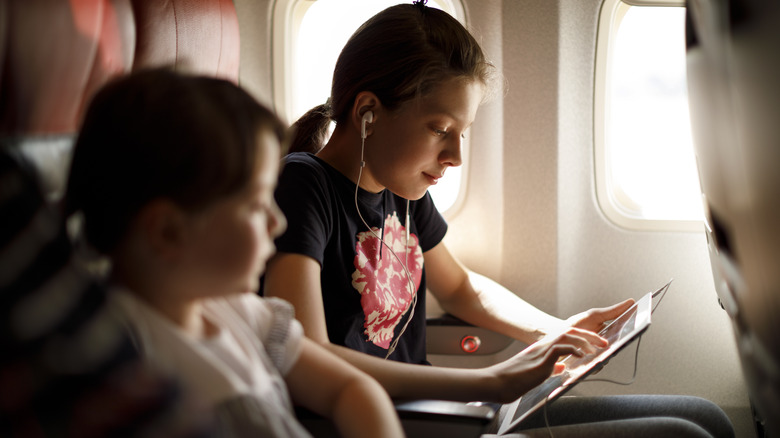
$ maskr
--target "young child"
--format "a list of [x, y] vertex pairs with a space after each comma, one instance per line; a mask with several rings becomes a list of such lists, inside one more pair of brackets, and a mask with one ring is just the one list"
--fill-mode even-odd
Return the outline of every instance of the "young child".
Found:
[[[336, 63], [329, 102], [311, 110], [296, 123], [295, 150], [306, 151], [287, 155], [276, 198], [290, 222], [286, 233], [276, 241], [279, 253], [270, 261], [263, 288], [264, 295], [284, 298], [293, 303], [307, 335], [378, 379], [393, 397], [511, 402], [550, 375], [556, 355], [566, 351], [592, 351], [607, 343], [595, 334], [604, 322], [614, 318], [631, 306], [631, 300], [602, 309], [593, 309], [562, 320], [538, 310], [495, 282], [467, 271], [441, 242], [448, 228], [427, 191], [451, 167], [461, 165], [461, 138], [474, 120], [479, 106], [490, 90], [496, 73], [472, 35], [454, 18], [421, 2], [390, 7], [365, 22], [348, 40]], [[573, 424], [579, 437], [588, 432], [601, 436], [611, 430], [640, 431], [649, 437], [675, 431], [732, 434], [728, 419], [716, 405], [694, 397], [635, 397], [618, 399], [574, 397], [572, 401], [558, 401], [549, 409], [557, 437], [565, 424]], [[468, 322], [531, 344], [527, 349], [507, 361], [482, 369], [460, 369], [426, 366], [425, 311], [426, 288], [436, 297], [444, 310]], [[326, 125], [335, 120], [335, 129], [325, 145], [318, 143]], [[671, 408], [680, 419], [665, 419]]]
[[293, 414], [293, 402], [331, 419], [343, 436], [399, 437], [403, 433], [389, 397], [373, 379], [304, 337], [290, 305], [278, 299], [260, 299], [256, 294], [258, 279], [274, 249], [273, 239], [285, 229], [285, 220], [273, 198], [280, 162], [280, 144], [286, 131], [276, 117], [236, 85], [219, 79], [185, 76], [164, 70], [152, 70], [129, 76], [107, 86], [92, 101], [76, 144], [66, 195], [66, 213], [81, 212], [86, 240], [98, 251], [109, 256], [113, 299], [130, 327], [136, 343], [148, 361], [177, 376], [193, 394], [214, 407], [226, 436], [308, 436]]

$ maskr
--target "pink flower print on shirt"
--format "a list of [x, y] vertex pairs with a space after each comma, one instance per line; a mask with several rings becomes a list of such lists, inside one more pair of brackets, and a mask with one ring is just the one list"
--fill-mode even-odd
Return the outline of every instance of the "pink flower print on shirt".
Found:
[[[421, 278], [423, 259], [417, 236], [411, 233], [406, 248], [404, 246], [406, 241], [405, 228], [398, 219], [396, 212], [386, 217], [384, 235], [380, 228], [373, 228], [374, 233], [382, 238], [398, 257], [401, 262], [385, 247], [380, 249], [381, 244], [371, 231], [358, 232], [354, 264], [356, 269], [352, 275], [352, 285], [361, 295], [361, 304], [365, 315], [364, 327], [368, 340], [378, 346], [387, 349], [393, 340], [394, 330], [401, 320], [402, 316], [411, 304], [413, 296], [420, 284]], [[408, 256], [408, 269], [414, 284], [414, 292], [410, 291], [408, 280], [401, 263], [405, 263]]]

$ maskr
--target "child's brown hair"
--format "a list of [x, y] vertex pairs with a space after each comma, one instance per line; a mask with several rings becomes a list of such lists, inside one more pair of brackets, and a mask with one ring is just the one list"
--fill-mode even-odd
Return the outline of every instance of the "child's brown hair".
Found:
[[75, 147], [65, 200], [66, 214], [82, 211], [84, 219], [84, 231], [88, 242], [100, 252], [108, 253], [116, 247], [136, 213], [152, 199], [167, 198], [187, 211], [196, 212], [222, 197], [239, 191], [248, 184], [256, 164], [257, 138], [261, 129], [269, 129], [283, 142], [285, 127], [275, 115], [235, 84], [222, 79], [182, 75], [166, 69], [156, 69], [136, 73], [120, 79], [104, 87], [91, 102]]

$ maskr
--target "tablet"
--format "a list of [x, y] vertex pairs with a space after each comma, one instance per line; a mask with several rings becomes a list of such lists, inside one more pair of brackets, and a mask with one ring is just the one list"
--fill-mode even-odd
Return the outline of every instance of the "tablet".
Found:
[[609, 323], [599, 334], [610, 342], [608, 346], [584, 357], [568, 356], [560, 362], [565, 365], [564, 371], [548, 378], [541, 384], [528, 392], [511, 404], [498, 432], [501, 434], [514, 429], [546, 403], [552, 402], [596, 370], [600, 369], [608, 360], [619, 352], [632, 341], [640, 336], [650, 326], [653, 307], [653, 297], [665, 291], [669, 286], [669, 282], [656, 292], [649, 292], [619, 317]]

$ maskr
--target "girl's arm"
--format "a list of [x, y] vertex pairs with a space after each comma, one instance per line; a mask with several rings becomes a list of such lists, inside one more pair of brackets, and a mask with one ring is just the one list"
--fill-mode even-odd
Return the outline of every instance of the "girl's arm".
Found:
[[424, 366], [385, 360], [330, 343], [327, 334], [321, 292], [319, 263], [310, 257], [294, 254], [279, 253], [269, 262], [265, 277], [264, 292], [266, 296], [280, 297], [292, 303], [296, 310], [296, 318], [301, 322], [306, 336], [379, 381], [391, 397], [417, 399], [426, 398], [461, 401], [481, 400], [486, 401], [510, 402], [540, 383], [551, 374], [556, 360], [559, 356], [594, 351], [592, 344], [599, 345], [602, 340], [592, 334], [581, 334], [565, 331], [560, 335], [548, 337], [521, 352], [511, 359], [490, 367], [479, 369], [464, 369]]
[[634, 302], [630, 300], [602, 309], [592, 309], [564, 320], [552, 316], [531, 305], [491, 279], [467, 270], [450, 253], [443, 242], [424, 254], [429, 290], [433, 293], [445, 311], [471, 324], [498, 332], [530, 344], [543, 338], [571, 328], [580, 335], [597, 330], [603, 322], [613, 319], [623, 313]]
[[403, 432], [393, 404], [384, 389], [373, 379], [309, 339], [302, 338], [302, 348], [300, 356], [285, 378], [288, 387], [294, 402], [332, 420], [343, 437], [404, 437]]

